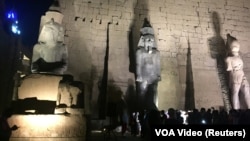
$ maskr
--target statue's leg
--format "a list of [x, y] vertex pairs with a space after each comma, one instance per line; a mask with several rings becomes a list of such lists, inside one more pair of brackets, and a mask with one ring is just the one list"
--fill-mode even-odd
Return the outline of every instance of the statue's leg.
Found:
[[157, 83], [152, 83], [154, 84], [150, 84], [148, 87], [147, 97], [146, 95], [147, 99], [146, 102], [147, 100], [147, 108], [151, 110], [153, 109], [156, 110], [158, 109], [156, 104], [157, 102], [157, 93], [156, 89], [157, 87]]
[[145, 98], [148, 87], [145, 87], [145, 84], [141, 83], [140, 82], [139, 87], [138, 102], [139, 111], [145, 110], [146, 106], [146, 102]]
[[151, 110], [156, 110], [158, 109], [156, 104], [157, 98], [156, 90], [157, 84], [155, 83], [148, 85], [147, 91], [144, 93], [146, 93], [145, 98], [146, 109]]
[[158, 107], [158, 92], [157, 91], [158, 83], [156, 83], [158, 82], [154, 83], [153, 88], [153, 92], [154, 96], [153, 101], [156, 107]]
[[241, 89], [240, 89], [243, 94], [244, 100], [244, 101], [247, 107], [245, 108], [250, 109], [250, 94], [249, 87], [250, 89], [249, 84], [246, 78], [243, 78], [243, 80], [242, 84]]
[[240, 108], [239, 93], [241, 85], [242, 84], [238, 84], [234, 83], [233, 85], [231, 98], [232, 102], [232, 105], [233, 109], [237, 109], [235, 110], [239, 109], [240, 109]]

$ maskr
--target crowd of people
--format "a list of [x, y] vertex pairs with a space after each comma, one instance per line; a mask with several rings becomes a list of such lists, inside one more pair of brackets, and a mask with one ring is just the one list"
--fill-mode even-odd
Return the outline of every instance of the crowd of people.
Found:
[[[243, 125], [250, 124], [250, 109], [242, 110], [243, 109], [237, 110], [232, 109], [229, 111], [227, 111], [223, 109], [218, 110], [212, 107], [208, 109], [202, 108], [200, 110], [196, 109], [185, 111], [179, 110], [173, 109], [175, 108], [170, 108], [166, 111], [162, 110], [156, 110], [136, 112], [130, 114], [129, 118], [128, 123], [124, 122], [129, 126], [125, 128], [131, 133], [131, 135], [144, 137], [146, 135], [150, 132], [149, 129], [151, 125], [167, 125], [165, 126], [172, 125]], [[124, 128], [124, 124], [123, 123], [122, 130], [123, 135], [125, 132]]]

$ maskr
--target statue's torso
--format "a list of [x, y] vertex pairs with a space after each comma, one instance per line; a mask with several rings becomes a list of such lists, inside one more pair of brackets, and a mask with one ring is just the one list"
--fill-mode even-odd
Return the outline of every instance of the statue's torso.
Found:
[[65, 54], [65, 46], [61, 45], [57, 45], [56, 47], [49, 47], [45, 45], [40, 45], [38, 50], [40, 54], [40, 57], [44, 59], [46, 62], [50, 63], [54, 62], [58, 62], [62, 61], [63, 57], [63, 54]]
[[242, 57], [237, 56], [239, 57], [231, 57], [231, 62], [232, 68], [234, 72], [237, 71], [243, 71], [243, 62], [241, 58]]
[[234, 57], [230, 57], [230, 62], [228, 63], [231, 63], [232, 69], [230, 72], [231, 83], [237, 84], [235, 83], [237, 83], [241, 84], [243, 79], [244, 79], [245, 75], [244, 77], [243, 64], [243, 62], [240, 56], [232, 56]]
[[142, 50], [141, 53], [141, 59], [142, 57], [141, 64], [141, 74], [143, 81], [147, 81], [150, 84], [154, 82], [158, 81], [158, 77], [160, 74], [159, 75], [157, 69], [159, 69], [157, 65], [157, 60], [159, 57], [159, 52], [156, 50], [155, 49], [152, 53], [148, 53], [146, 50]]

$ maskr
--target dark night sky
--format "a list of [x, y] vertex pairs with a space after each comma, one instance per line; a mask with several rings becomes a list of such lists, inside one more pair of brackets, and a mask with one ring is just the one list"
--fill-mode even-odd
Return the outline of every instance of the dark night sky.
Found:
[[45, 14], [49, 7], [52, 3], [53, 0], [5, 0], [5, 5], [6, 9], [10, 9], [15, 8], [13, 9], [17, 12], [19, 23], [20, 23], [21, 35], [23, 43], [23, 45], [29, 48], [30, 49], [32, 49], [33, 45], [37, 42], [39, 26], [40, 24], [40, 20], [41, 16]]

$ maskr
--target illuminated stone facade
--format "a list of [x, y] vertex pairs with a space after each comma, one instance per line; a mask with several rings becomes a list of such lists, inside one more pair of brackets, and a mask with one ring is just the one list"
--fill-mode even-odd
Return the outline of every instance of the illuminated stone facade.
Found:
[[[223, 102], [224, 96], [221, 88], [223, 85], [218, 74], [217, 60], [215, 56], [219, 53], [218, 48], [225, 46], [226, 34], [229, 33], [237, 38], [241, 44], [241, 51], [247, 78], [249, 78], [250, 72], [250, 43], [249, 39], [250, 35], [250, 19], [249, 15], [250, 11], [250, 0], [140, 0], [59, 0], [61, 13], [64, 15], [62, 23], [65, 30], [65, 43], [68, 47], [69, 59], [68, 74], [72, 74], [77, 81], [82, 81], [85, 85], [85, 109], [85, 113], [98, 117], [98, 84], [103, 75], [105, 52], [108, 45], [109, 47], [109, 68], [108, 77], [111, 82], [122, 89], [124, 95], [130, 95], [132, 98], [135, 91], [135, 53], [140, 35], [140, 29], [142, 26], [144, 18], [148, 18], [155, 32], [156, 42], [161, 55], [161, 80], [158, 85], [158, 101], [159, 109], [167, 109], [171, 107], [179, 109], [185, 109], [185, 103], [194, 100], [193, 104], [196, 108], [223, 107]], [[13, 133], [13, 139], [22, 139], [22, 137], [37, 137], [37, 135], [48, 138], [52, 137], [56, 137], [61, 140], [60, 136], [62, 132], [66, 133], [69, 127], [73, 131], [69, 134], [63, 134], [65, 138], [73, 138], [76, 133], [83, 133], [85, 128], [80, 127], [79, 132], [74, 132], [79, 123], [74, 123], [75, 119], [82, 121], [82, 115], [72, 116], [72, 119], [58, 115], [46, 115], [39, 117], [46, 119], [50, 117], [55, 118], [59, 117], [70, 124], [61, 126], [52, 125], [50, 134], [45, 128], [37, 131], [35, 126], [27, 127], [23, 121], [37, 115], [17, 116], [12, 117], [15, 124], [20, 125], [20, 131]], [[191, 100], [186, 93], [187, 90], [193, 94]], [[107, 39], [107, 29], [109, 21], [109, 37]], [[82, 127], [86, 123], [81, 123]], [[20, 132], [24, 130], [28, 132]], [[55, 99], [56, 95], [52, 97]]]
[[[248, 75], [249, 73], [249, 43], [248, 39], [250, 35], [249, 24], [249, 14], [250, 2], [246, 0], [235, 1], [231, 0], [144, 0], [60, 0], [61, 9], [64, 16], [63, 24], [65, 25], [66, 33], [65, 43], [69, 46], [69, 70], [75, 77], [88, 84], [89, 90], [87, 99], [92, 108], [86, 108], [88, 112], [95, 112], [94, 106], [97, 102], [98, 94], [97, 83], [102, 75], [106, 45], [107, 35], [107, 26], [108, 22], [113, 22], [110, 26], [109, 47], [110, 45], [109, 60], [109, 79], [115, 80], [115, 84], [121, 87], [125, 95], [128, 87], [129, 80], [134, 83], [134, 69], [129, 65], [133, 64], [133, 57], [130, 56], [135, 52], [137, 43], [140, 35], [139, 31], [142, 26], [143, 20], [146, 16], [154, 29], [156, 36], [158, 48], [161, 52], [162, 80], [159, 84], [158, 88], [159, 104], [159, 109], [167, 109], [171, 107], [180, 109], [184, 109], [186, 100], [185, 96], [186, 84], [187, 55], [188, 47], [190, 48], [193, 80], [188, 82], [193, 83], [195, 107], [197, 108], [206, 107], [217, 107], [224, 106], [220, 80], [217, 72], [216, 59], [211, 56], [212, 46], [220, 46], [220, 40], [225, 41], [227, 32], [238, 38], [242, 46], [243, 57], [246, 62], [245, 68]], [[220, 26], [220, 31], [216, 30], [216, 26]], [[85, 67], [79, 68], [79, 64]]]

